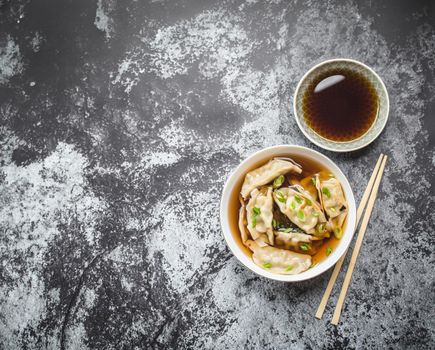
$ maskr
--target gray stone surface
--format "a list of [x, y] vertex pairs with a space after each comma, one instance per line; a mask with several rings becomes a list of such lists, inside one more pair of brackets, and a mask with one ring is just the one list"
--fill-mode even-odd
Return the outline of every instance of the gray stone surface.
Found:
[[[0, 1], [0, 349], [97, 349], [186, 348], [324, 349], [355, 348], [429, 349], [435, 347], [434, 280], [434, 223], [435, 63], [435, 12], [433, 2], [411, 1], [366, 2], [238, 1], [213, 2], [197, 1]], [[372, 66], [385, 81], [391, 99], [390, 121], [378, 140], [365, 149], [348, 155], [325, 152], [345, 171], [359, 200], [379, 152], [390, 156], [386, 174], [358, 262], [339, 327], [330, 326], [331, 306], [321, 322], [313, 316], [329, 278], [329, 272], [309, 282], [285, 284], [262, 279], [240, 266], [225, 245], [220, 231], [218, 209], [221, 189], [229, 173], [244, 157], [269, 145], [298, 144], [318, 149], [304, 138], [294, 122], [291, 101], [296, 84], [307, 69], [327, 58], [350, 57]]]

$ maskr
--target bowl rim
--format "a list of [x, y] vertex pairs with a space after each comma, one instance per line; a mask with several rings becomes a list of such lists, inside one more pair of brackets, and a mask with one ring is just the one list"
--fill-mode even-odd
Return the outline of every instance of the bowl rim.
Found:
[[[232, 172], [225, 183], [222, 193], [220, 203], [220, 218], [221, 232], [228, 247], [237, 260], [249, 270], [260, 276], [277, 281], [292, 282], [298, 282], [314, 278], [327, 271], [345, 254], [352, 240], [356, 227], [356, 204], [352, 189], [346, 177], [338, 166], [328, 157], [317, 151], [304, 146], [294, 145], [277, 145], [262, 149], [249, 156], [240, 163]], [[261, 158], [265, 159], [284, 154], [291, 154], [292, 152], [299, 155], [306, 156], [315, 160], [328, 167], [333, 172], [335, 176], [339, 177], [349, 205], [349, 209], [346, 229], [337, 247], [328, 258], [317, 265], [299, 274], [291, 275], [277, 274], [263, 269], [254, 263], [251, 257], [247, 256], [238, 245], [231, 231], [228, 214], [228, 206], [233, 187], [235, 186], [242, 175], [245, 175], [247, 169]]]
[[[389, 118], [390, 105], [388, 91], [381, 77], [371, 68], [367, 65], [354, 59], [346, 58], [333, 58], [320, 62], [308, 70], [299, 81], [293, 95], [293, 114], [299, 128], [305, 136], [309, 140], [314, 144], [326, 150], [340, 153], [351, 152], [364, 148], [377, 139], [384, 129]], [[339, 61], [350, 62], [359, 65], [371, 72], [378, 80], [386, 96], [386, 117], [378, 132], [361, 145], [346, 149], [340, 149], [325, 145], [312, 138], [306, 131], [300, 122], [300, 118], [297, 112], [296, 103], [296, 97], [298, 96], [301, 85], [307, 79], [308, 75], [322, 66], [334, 62], [341, 62]], [[331, 145], [336, 144], [344, 144], [353, 142], [354, 140], [346, 142], [336, 142], [332, 140], [326, 139]], [[374, 126], [378, 118], [377, 118], [370, 128]], [[367, 134], [365, 134], [360, 137], [363, 137]]]

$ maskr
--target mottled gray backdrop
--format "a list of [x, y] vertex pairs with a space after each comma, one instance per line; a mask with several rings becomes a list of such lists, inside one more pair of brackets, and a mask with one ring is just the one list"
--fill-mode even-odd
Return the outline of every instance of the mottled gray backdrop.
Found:
[[[357, 348], [426, 349], [435, 348], [434, 213], [435, 120], [435, 7], [432, 1], [171, 1], [97, 0], [60, 1], [0, 0], [0, 349], [179, 349], [196, 348], [219, 349], [323, 349]], [[239, 265], [222, 240], [218, 213], [220, 194], [228, 174], [243, 158], [264, 147], [279, 144], [296, 144], [316, 148], [299, 132], [292, 113], [292, 95], [299, 79], [312, 65], [333, 57], [355, 58], [373, 67], [385, 81], [391, 100], [390, 120], [380, 138], [366, 149], [348, 155], [326, 152], [346, 173], [359, 200], [378, 155], [383, 152], [391, 157], [355, 272], [339, 327], [330, 326], [331, 306], [322, 321], [313, 317], [330, 274], [299, 284], [284, 284], [260, 278]]]

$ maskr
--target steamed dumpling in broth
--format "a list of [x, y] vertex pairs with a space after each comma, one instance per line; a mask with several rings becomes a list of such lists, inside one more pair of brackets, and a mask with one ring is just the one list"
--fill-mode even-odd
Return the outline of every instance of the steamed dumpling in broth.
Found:
[[[248, 226], [247, 226], [252, 238], [256, 240], [265, 234], [267, 235], [268, 240], [266, 243], [273, 245], [274, 239], [272, 223], [273, 217], [273, 208], [272, 187], [268, 187], [267, 189], [263, 188], [262, 190], [254, 189], [251, 194], [251, 197], [246, 207], [247, 218]], [[264, 241], [263, 237], [262, 241]]]
[[297, 253], [292, 251], [269, 246], [261, 247], [254, 241], [248, 240], [247, 245], [253, 253], [252, 257], [255, 264], [272, 272], [283, 274], [297, 274], [307, 270], [311, 265], [311, 256], [309, 255]]
[[318, 238], [314, 236], [307, 234], [296, 232], [274, 231], [275, 237], [275, 246], [281, 248], [292, 250], [305, 254], [314, 255], [318, 251], [322, 244], [322, 238]]
[[327, 229], [333, 232], [334, 232], [335, 237], [339, 239], [342, 237], [343, 232], [342, 227], [346, 218], [347, 214], [347, 209], [341, 211], [339, 215], [333, 218], [329, 218], [327, 225]]
[[301, 167], [295, 163], [287, 160], [277, 159], [273, 159], [264, 165], [254, 170], [247, 173], [241, 190], [241, 194], [244, 199], [247, 199], [249, 195], [254, 189], [267, 184], [271, 182], [276, 178], [287, 173], [291, 172], [295, 173], [300, 174], [302, 171]]
[[275, 202], [278, 206], [281, 212], [285, 214], [291, 221], [305, 232], [308, 233], [314, 233], [318, 223], [325, 222], [327, 221], [318, 203], [306, 192], [298, 186], [294, 186], [286, 188], [282, 188], [275, 191], [273, 195]]
[[241, 206], [239, 210], [239, 219], [238, 224], [241, 235], [242, 241], [245, 244], [248, 239], [249, 239], [249, 234], [246, 225], [247, 225], [246, 214], [246, 209], [245, 205], [243, 201], [241, 201]]
[[346, 202], [340, 182], [335, 178], [331, 177], [330, 179], [324, 181], [320, 181], [319, 176], [316, 176], [316, 182], [321, 200], [322, 205], [328, 217], [333, 218], [339, 216], [342, 208], [347, 206]]
[[[309, 163], [306, 170], [289, 158], [275, 158], [258, 168], [247, 173], [239, 195], [240, 203], [239, 220], [238, 224], [242, 243], [253, 252], [252, 259], [259, 266], [274, 273], [285, 274], [295, 274], [303, 272], [319, 261], [319, 256], [328, 256], [336, 243], [335, 239], [340, 239], [342, 235], [347, 213], [347, 204], [340, 184], [327, 169]], [[334, 231], [335, 238], [329, 238]], [[332, 241], [332, 247], [327, 243]]]

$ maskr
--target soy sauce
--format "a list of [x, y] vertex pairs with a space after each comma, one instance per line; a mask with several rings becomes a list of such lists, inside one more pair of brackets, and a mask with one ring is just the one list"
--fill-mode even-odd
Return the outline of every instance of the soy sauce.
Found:
[[365, 134], [370, 128], [376, 119], [379, 107], [379, 99], [372, 83], [364, 76], [360, 73], [346, 68], [340, 68], [338, 69], [332, 69], [321, 74], [307, 88], [303, 98], [302, 110], [305, 120], [309, 127], [322, 137], [335, 141], [344, 142], [354, 140]]

